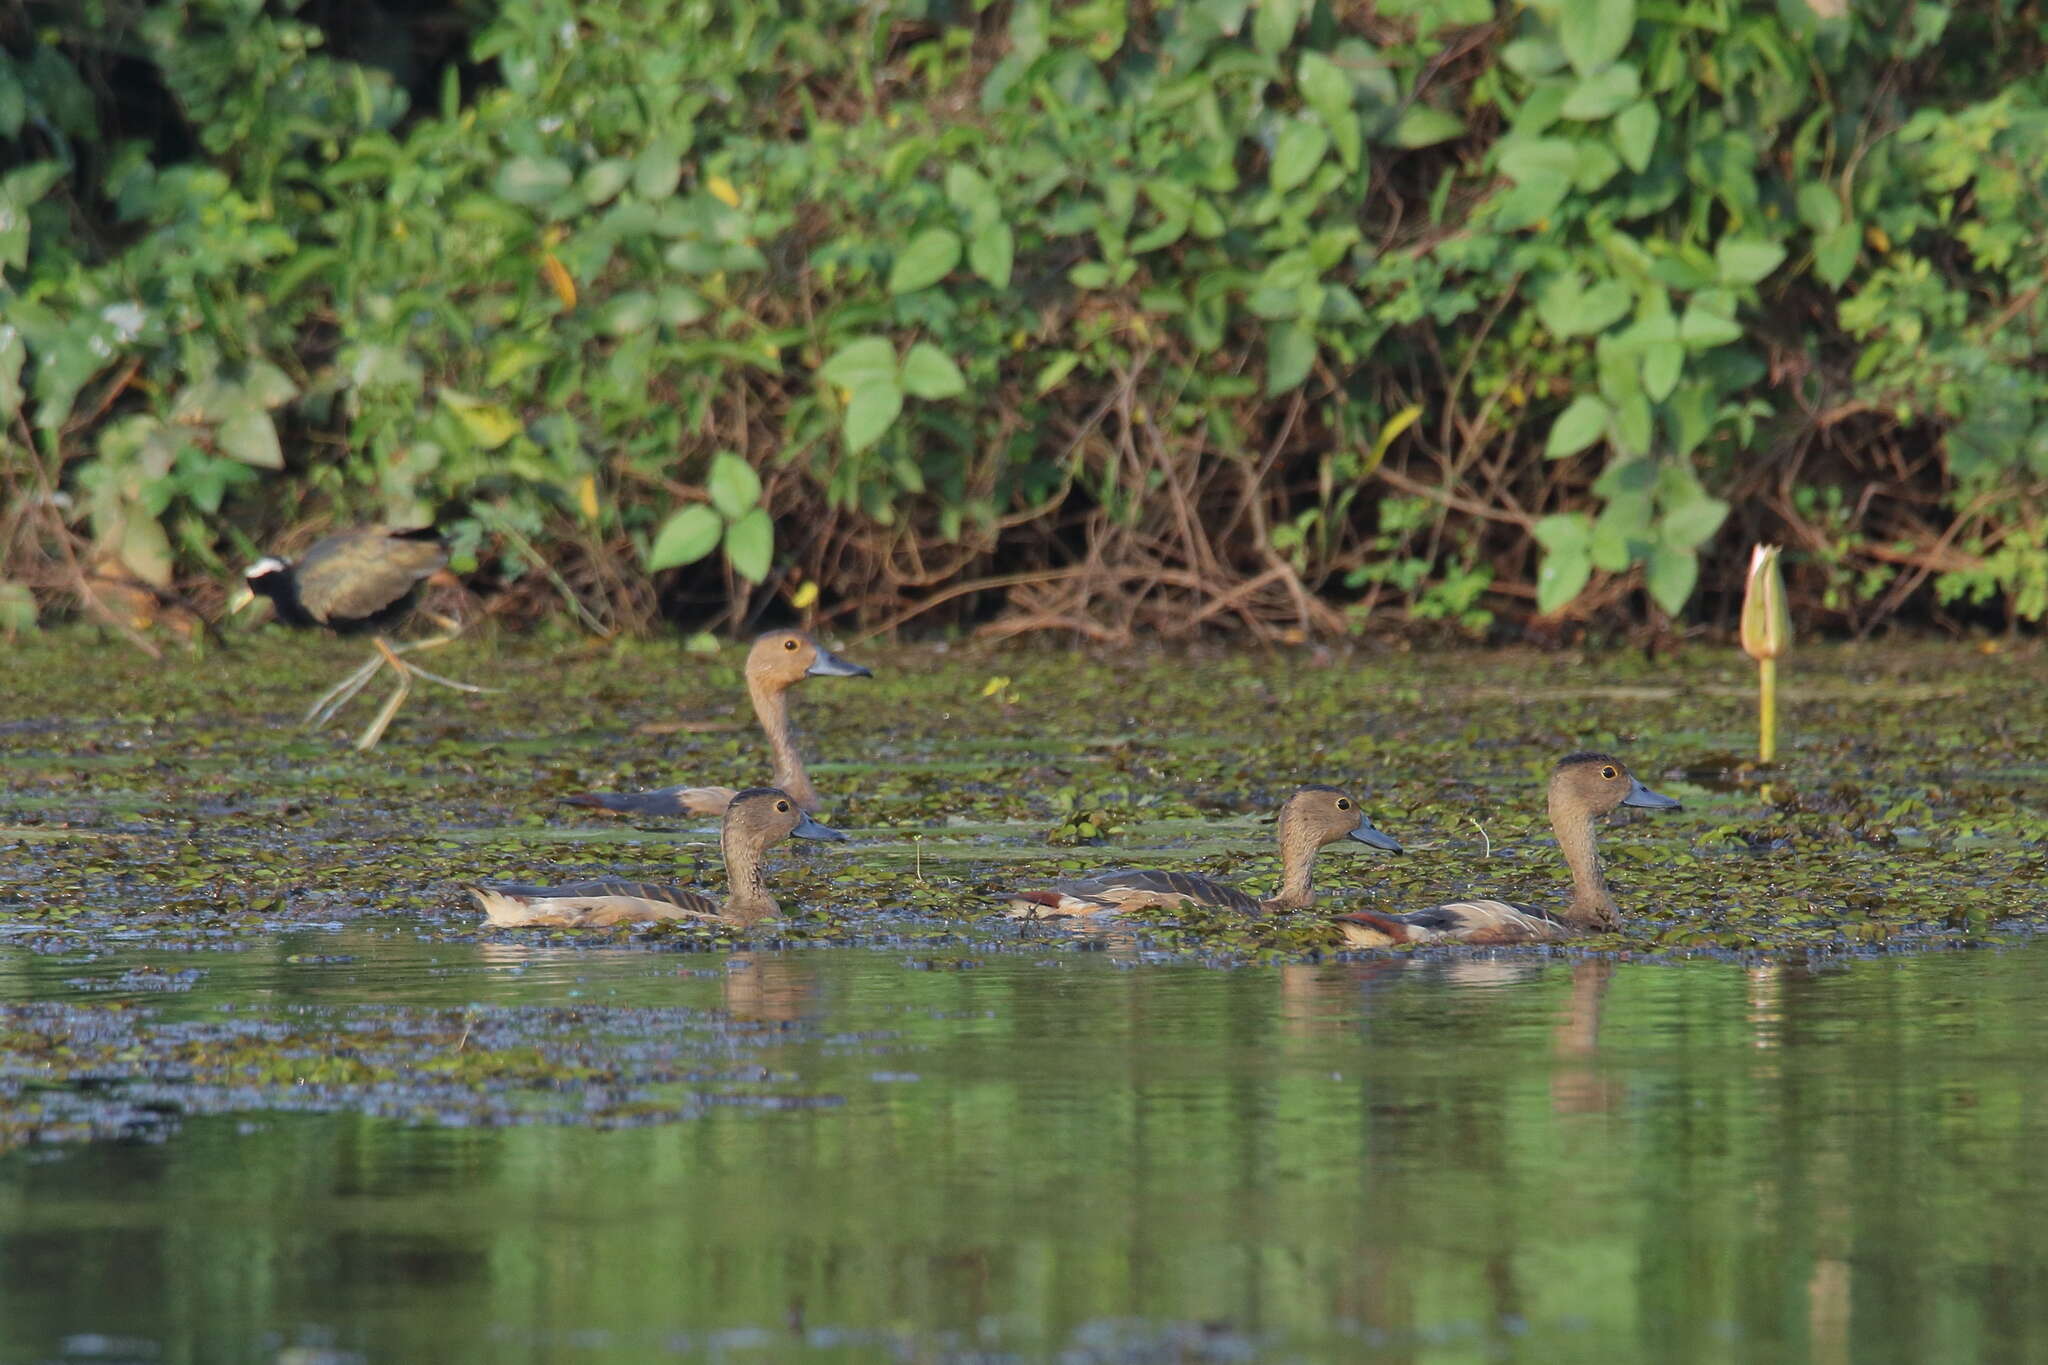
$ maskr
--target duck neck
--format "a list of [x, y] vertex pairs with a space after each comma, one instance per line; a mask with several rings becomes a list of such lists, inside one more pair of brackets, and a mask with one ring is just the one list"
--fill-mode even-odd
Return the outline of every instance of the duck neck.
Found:
[[1596, 848], [1592, 814], [1584, 806], [1552, 792], [1549, 805], [1553, 831], [1571, 875], [1573, 892], [1563, 917], [1575, 926], [1600, 929], [1619, 928], [1621, 921], [1618, 908], [1608, 888]]
[[1312, 842], [1299, 836], [1283, 811], [1277, 832], [1282, 868], [1282, 881], [1279, 891], [1264, 902], [1270, 909], [1307, 909], [1313, 901], [1312, 868], [1318, 848]]
[[788, 793], [803, 811], [814, 812], [820, 807], [819, 797], [809, 778], [795, 744], [789, 710], [786, 686], [769, 682], [749, 680], [749, 693], [758, 719], [769, 742], [773, 758], [772, 784]]
[[749, 839], [729, 826], [721, 834], [721, 848], [728, 879], [728, 895], [724, 912], [727, 917], [746, 924], [774, 916], [779, 908], [766, 886], [760, 863], [761, 850]]

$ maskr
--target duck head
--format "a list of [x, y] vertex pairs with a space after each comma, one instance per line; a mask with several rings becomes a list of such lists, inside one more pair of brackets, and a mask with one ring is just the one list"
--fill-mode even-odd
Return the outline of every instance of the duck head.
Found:
[[797, 630], [767, 632], [757, 638], [749, 653], [745, 669], [749, 684], [778, 688], [790, 687], [808, 676], [872, 676], [869, 669], [842, 659], [820, 645], [805, 632]]
[[778, 788], [764, 787], [744, 790], [734, 796], [725, 814], [724, 833], [726, 839], [736, 839], [755, 848], [765, 848], [791, 837], [833, 841], [847, 841], [847, 834], [822, 824], [802, 810], [788, 793]]
[[1383, 852], [1402, 853], [1402, 845], [1374, 825], [1356, 800], [1340, 789], [1332, 786], [1308, 785], [1297, 789], [1283, 805], [1279, 818], [1279, 838], [1283, 847], [1299, 841], [1317, 849], [1348, 838]]
[[1562, 802], [1594, 815], [1604, 814], [1620, 806], [1654, 809], [1676, 809], [1682, 806], [1678, 800], [1652, 791], [1636, 780], [1618, 757], [1598, 752], [1583, 752], [1567, 756], [1558, 763], [1551, 776], [1550, 795], [1553, 808]]

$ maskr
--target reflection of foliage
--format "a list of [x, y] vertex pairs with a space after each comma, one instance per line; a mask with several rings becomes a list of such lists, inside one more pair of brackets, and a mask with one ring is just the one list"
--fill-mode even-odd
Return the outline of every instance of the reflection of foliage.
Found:
[[[975, 585], [1009, 594], [1008, 628], [1337, 631], [1387, 613], [1481, 628], [1504, 608], [1596, 612], [1641, 587], [1668, 612], [1691, 600], [1704, 567], [1732, 586], [1753, 532], [1787, 540], [1803, 605], [1860, 625], [1915, 601], [1989, 601], [2025, 618], [2047, 611], [2048, 382], [2035, 358], [2047, 270], [2048, 62], [2010, 7], [1917, 4], [1900, 24], [1871, 7], [1539, 2], [1501, 18], [1481, 0], [1409, 0], [1372, 7], [1214, 0], [1148, 9], [1035, 1], [939, 18], [835, 0], [698, 8], [604, 0], [478, 6], [463, 65], [444, 33], [340, 51], [300, 4], [106, 2], [90, 31], [73, 6], [22, 2], [0, 19], [0, 399], [9, 505], [0, 552], [16, 579], [54, 587], [55, 539], [74, 533], [151, 585], [222, 567], [282, 523], [467, 506], [459, 544], [501, 581], [555, 561], [553, 584], [606, 624], [646, 619], [650, 568], [700, 597], [797, 573], [828, 590], [827, 609], [902, 620], [922, 604], [971, 606]], [[109, 92], [149, 87], [160, 104], [142, 115]]]

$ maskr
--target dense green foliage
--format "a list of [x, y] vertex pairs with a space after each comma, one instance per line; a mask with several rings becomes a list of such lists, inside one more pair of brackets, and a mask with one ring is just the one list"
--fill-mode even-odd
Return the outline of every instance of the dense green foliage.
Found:
[[1785, 538], [1804, 610], [1853, 626], [1960, 598], [2031, 620], [2048, 611], [2048, 372], [2035, 358], [2048, 262], [2048, 77], [2037, 5], [1704, 0], [1416, 0], [873, 6], [842, 0], [533, 0], [430, 12], [471, 27], [443, 60], [419, 34], [337, 45], [300, 0], [16, 1], [0, 8], [0, 416], [7, 418], [4, 614], [79, 574], [71, 532], [151, 584], [220, 571], [284, 529], [344, 518], [449, 515], [486, 583], [541, 583], [600, 625], [647, 619], [649, 569], [675, 569], [668, 606], [749, 597], [749, 582], [878, 621], [1007, 592], [1006, 628], [1340, 631], [1375, 622], [1633, 608], [1639, 587], [1667, 613], [1738, 580], [1751, 538]]

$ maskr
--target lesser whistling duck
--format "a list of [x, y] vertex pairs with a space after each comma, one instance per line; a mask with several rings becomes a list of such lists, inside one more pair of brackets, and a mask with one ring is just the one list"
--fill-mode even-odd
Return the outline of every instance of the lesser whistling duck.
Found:
[[1583, 933], [1610, 930], [1621, 926], [1619, 911], [1604, 878], [1595, 843], [1594, 819], [1622, 805], [1662, 810], [1680, 808], [1680, 801], [1651, 791], [1633, 777], [1619, 759], [1603, 753], [1583, 752], [1567, 756], [1555, 766], [1548, 785], [1548, 808], [1553, 830], [1572, 877], [1572, 897], [1557, 913], [1492, 898], [1452, 902], [1421, 911], [1395, 915], [1359, 910], [1335, 917], [1350, 947], [1383, 947], [1398, 943], [1455, 942], [1473, 944], [1506, 944], [1557, 941]]
[[791, 794], [777, 788], [753, 788], [734, 794], [725, 810], [720, 843], [730, 889], [724, 903], [698, 892], [670, 885], [615, 879], [601, 879], [550, 887], [482, 882], [468, 888], [495, 927], [593, 927], [677, 919], [701, 920], [748, 926], [777, 915], [779, 907], [768, 890], [759, 864], [763, 851], [789, 837], [842, 841], [848, 836], [823, 825], [799, 808]]
[[[744, 673], [750, 699], [773, 753], [773, 784], [791, 795], [802, 811], [815, 812], [821, 807], [820, 796], [809, 778], [793, 739], [787, 694], [790, 688], [812, 676], [871, 677], [871, 670], [838, 657], [800, 630], [778, 630], [760, 635], [748, 652]], [[627, 814], [654, 814], [704, 817], [723, 813], [736, 794], [731, 787], [677, 785], [639, 793], [582, 793], [565, 798], [569, 803]]]
[[1254, 916], [1275, 910], [1305, 909], [1313, 902], [1312, 863], [1320, 848], [1348, 838], [1385, 852], [1401, 853], [1401, 844], [1374, 826], [1355, 800], [1334, 786], [1314, 785], [1299, 787], [1281, 807], [1275, 831], [1284, 875], [1277, 894], [1258, 900], [1229, 885], [1199, 875], [1161, 870], [1120, 870], [1085, 879], [1056, 883], [1047, 888], [1010, 892], [1006, 900], [1013, 911], [1023, 914], [1091, 915], [1111, 911], [1176, 908], [1191, 905], [1233, 910]]
[[390, 667], [398, 676], [398, 687], [355, 745], [360, 751], [375, 747], [410, 691], [413, 676], [472, 694], [486, 690], [429, 672], [399, 657], [405, 652], [447, 643], [453, 635], [395, 648], [384, 636], [412, 610], [422, 583], [445, 566], [449, 555], [441, 536], [431, 528], [399, 529], [372, 526], [340, 531], [319, 540], [295, 561], [265, 556], [244, 571], [246, 594], [236, 609], [260, 595], [272, 601], [278, 619], [289, 627], [326, 629], [342, 635], [370, 633], [378, 654], [314, 702], [305, 718], [307, 725], [322, 725], [366, 686], [382, 668]]

